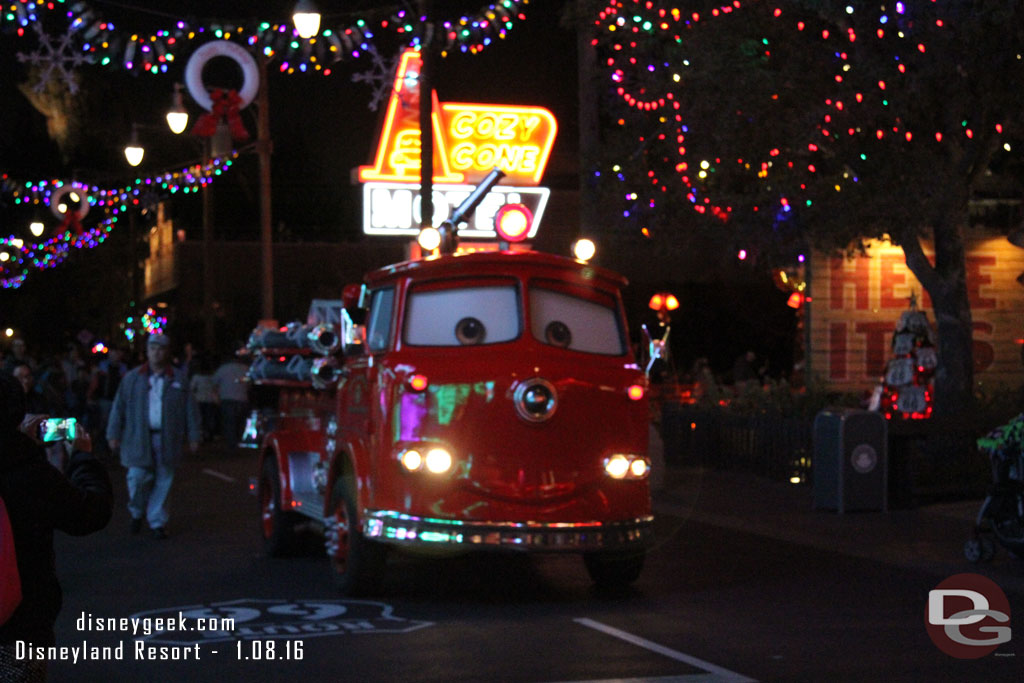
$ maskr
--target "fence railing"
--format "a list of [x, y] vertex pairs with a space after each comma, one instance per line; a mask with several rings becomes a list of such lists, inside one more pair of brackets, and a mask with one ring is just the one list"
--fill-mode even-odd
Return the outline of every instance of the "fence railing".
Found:
[[740, 469], [780, 481], [808, 481], [811, 460], [813, 419], [793, 417], [770, 413], [743, 415], [677, 403], [665, 402], [662, 411], [662, 435], [666, 459], [670, 464], [712, 467], [719, 469]]
[[[812, 483], [814, 417], [790, 417], [776, 412], [745, 414], [688, 404], [666, 401], [662, 408], [661, 431], [666, 461], [670, 465], [744, 470], [776, 481]], [[971, 497], [983, 494], [988, 483], [989, 469], [985, 458], [975, 448], [975, 439], [986, 432], [980, 425], [998, 424], [996, 418], [984, 416], [972, 419], [915, 421], [888, 425], [888, 479], [891, 507], [904, 507], [916, 500]]]

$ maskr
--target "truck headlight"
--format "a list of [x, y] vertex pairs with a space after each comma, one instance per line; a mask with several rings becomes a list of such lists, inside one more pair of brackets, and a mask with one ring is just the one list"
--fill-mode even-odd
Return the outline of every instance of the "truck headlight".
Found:
[[631, 454], [615, 454], [605, 459], [604, 464], [604, 469], [607, 475], [614, 479], [620, 480], [625, 479], [642, 479], [648, 477], [650, 470], [650, 462], [644, 457]]
[[398, 457], [400, 464], [407, 470], [411, 472], [420, 470], [423, 465], [423, 458], [419, 451], [412, 449], [408, 449], [401, 452]]
[[429, 450], [426, 456], [425, 461], [426, 468], [432, 473], [439, 474], [446, 472], [451, 468], [453, 460], [451, 454], [444, 448], [437, 447]]
[[615, 479], [623, 479], [629, 471], [630, 467], [630, 462], [624, 455], [616, 454], [607, 459], [604, 467], [608, 475]]
[[452, 454], [445, 448], [438, 446], [431, 446], [426, 449], [422, 443], [419, 447], [410, 447], [399, 452], [397, 458], [403, 469], [409, 472], [417, 472], [425, 469], [434, 474], [442, 474], [451, 470], [454, 460]]
[[629, 472], [633, 477], [641, 478], [647, 475], [649, 471], [649, 466], [645, 459], [635, 459], [630, 463]]

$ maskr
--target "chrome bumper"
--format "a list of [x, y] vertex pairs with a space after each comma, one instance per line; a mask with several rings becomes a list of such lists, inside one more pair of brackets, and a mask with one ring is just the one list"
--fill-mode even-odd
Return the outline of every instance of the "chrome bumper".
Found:
[[548, 552], [573, 552], [637, 548], [649, 545], [653, 539], [653, 515], [620, 522], [542, 523], [538, 522], [479, 522], [417, 517], [393, 511], [374, 511], [367, 513], [364, 528], [364, 535], [368, 538], [391, 544], [409, 546], [455, 546], [486, 549], [499, 548], [513, 550]]

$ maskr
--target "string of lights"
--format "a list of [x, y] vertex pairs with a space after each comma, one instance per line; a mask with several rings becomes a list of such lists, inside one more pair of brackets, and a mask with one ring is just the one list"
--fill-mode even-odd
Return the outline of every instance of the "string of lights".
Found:
[[[389, 32], [399, 36], [409, 35], [412, 44], [417, 46], [426, 19], [404, 9], [382, 10], [333, 28], [324, 28], [311, 38], [300, 38], [292, 25], [253, 20], [248, 21], [172, 19], [172, 26], [147, 33], [126, 32], [85, 0], [8, 0], [0, 3], [0, 31], [15, 33], [20, 38], [35, 35], [40, 46], [35, 53], [17, 55], [20, 60], [45, 66], [44, 83], [59, 71], [73, 95], [78, 88], [72, 71], [84, 61], [103, 66], [119, 66], [131, 72], [166, 73], [182, 53], [191, 53], [198, 43], [216, 39], [234, 40], [270, 58], [277, 57], [281, 73], [332, 73], [331, 65], [372, 51], [376, 32]], [[49, 204], [54, 189], [69, 186], [85, 195], [85, 205], [102, 208], [105, 216], [98, 224], [85, 228], [69, 212], [59, 233], [43, 241], [29, 242], [13, 235], [0, 239], [0, 288], [20, 288], [31, 270], [51, 268], [62, 263], [73, 249], [90, 249], [104, 242], [128, 204], [138, 203], [141, 192], [157, 190], [162, 194], [191, 193], [230, 167], [232, 159], [215, 159], [209, 164], [137, 180], [128, 187], [106, 190], [72, 181], [15, 182], [3, 174], [3, 194], [11, 194], [15, 203]], [[455, 51], [475, 54], [506, 35], [525, 15], [523, 10], [530, 0], [503, 0], [499, 3], [485, 5], [476, 13], [438, 22], [441, 56]], [[42, 26], [48, 15], [67, 21], [67, 33], [54, 40]]]
[[[121, 187], [105, 188], [73, 180], [54, 179], [35, 181], [22, 181], [11, 178], [7, 173], [0, 174], [0, 195], [13, 206], [45, 206], [62, 221], [57, 231], [46, 239], [28, 241], [13, 234], [0, 238], [0, 288], [11, 289], [20, 287], [31, 271], [52, 268], [62, 263], [73, 250], [92, 249], [103, 243], [112, 231], [122, 213], [141, 204], [145, 196], [151, 194], [162, 196], [193, 193], [230, 169], [240, 152], [234, 151], [230, 155], [216, 158], [173, 171], [164, 171], [152, 176], [140, 177]], [[88, 227], [82, 225], [81, 220], [94, 207], [103, 211], [103, 219]], [[78, 203], [77, 208], [66, 202], [65, 198]]]
[[[821, 169], [840, 151], [848, 154], [855, 144], [861, 147], [847, 162], [847, 172], [838, 176], [832, 189], [837, 192], [862, 179], [858, 169], [868, 168], [878, 145], [936, 144], [952, 138], [974, 140], [980, 124], [966, 115], [944, 128], [937, 128], [938, 116], [909, 116], [905, 103], [915, 96], [911, 80], [955, 38], [950, 28], [951, 7], [934, 0], [901, 1], [869, 6], [855, 2], [838, 8], [845, 16], [828, 18], [812, 13], [800, 15], [782, 2], [735, 0], [702, 13], [649, 0], [611, 0], [594, 18], [595, 36], [592, 43], [599, 51], [604, 76], [620, 106], [611, 120], [624, 132], [640, 130], [631, 149], [645, 150], [611, 166], [612, 175], [630, 189], [624, 192], [624, 219], [653, 214], [672, 185], [669, 169], [675, 173], [693, 210], [728, 220], [734, 209], [713, 198], [715, 173], [728, 163], [778, 189], [771, 202], [753, 206], [754, 211], [788, 214], [796, 204], [810, 206], [814, 201], [808, 187], [813, 182], [821, 182]], [[742, 155], [708, 154], [715, 145], [707, 139], [714, 131], [703, 130], [699, 141], [686, 118], [687, 102], [694, 100], [692, 68], [707, 55], [691, 51], [693, 30], [756, 8], [766, 17], [762, 37], [744, 44], [748, 60], [768, 63], [779, 58], [787, 40], [814, 52], [822, 79], [832, 83], [819, 119], [799, 141], [778, 137], [761, 149], [746, 149]], [[1003, 123], [988, 123], [997, 135], [1003, 134]], [[771, 91], [765, 95], [775, 101], [786, 95]], [[773, 131], [765, 131], [759, 141], [771, 141]], [[795, 180], [802, 172], [806, 180]]]
[[[325, 27], [309, 39], [301, 38], [292, 24], [249, 19], [241, 21], [214, 19], [203, 21], [181, 18], [164, 28], [144, 33], [123, 29], [84, 0], [6, 0], [0, 7], [0, 29], [7, 28], [22, 37], [48, 13], [62, 13], [70, 23], [70, 32], [93, 63], [105, 66], [118, 66], [134, 72], [166, 73], [182, 53], [191, 52], [195, 43], [215, 39], [238, 41], [268, 57], [278, 57], [280, 72], [332, 74], [332, 64], [360, 56], [369, 50], [378, 32], [410, 37], [413, 45], [418, 43], [426, 18], [404, 9], [379, 10], [332, 27]], [[477, 54], [497, 40], [503, 40], [516, 23], [525, 19], [524, 9], [530, 0], [504, 0], [482, 6], [476, 13], [436, 22], [442, 57], [454, 52]]]

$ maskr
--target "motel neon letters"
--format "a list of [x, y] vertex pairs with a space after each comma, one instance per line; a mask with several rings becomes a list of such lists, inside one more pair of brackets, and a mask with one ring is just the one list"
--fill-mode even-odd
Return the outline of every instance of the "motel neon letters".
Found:
[[[432, 125], [435, 145], [434, 183], [475, 184], [497, 166], [505, 171], [508, 185], [538, 186], [549, 158], [557, 130], [557, 122], [549, 110], [539, 107], [480, 104], [438, 103], [436, 93], [432, 93]], [[361, 182], [419, 182], [421, 142], [418, 113], [419, 99], [418, 78], [421, 62], [418, 52], [409, 50], [402, 54], [373, 165], [360, 167], [358, 177]]]

